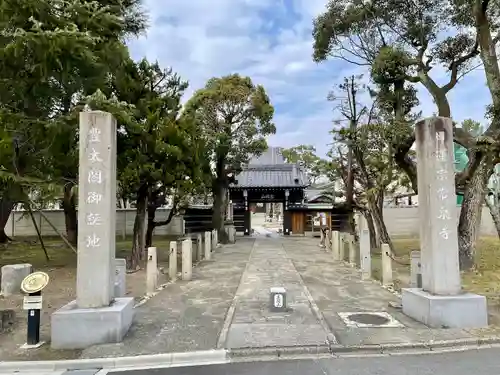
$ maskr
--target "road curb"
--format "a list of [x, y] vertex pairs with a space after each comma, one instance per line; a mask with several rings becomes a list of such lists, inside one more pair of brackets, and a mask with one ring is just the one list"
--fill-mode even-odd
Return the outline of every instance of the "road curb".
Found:
[[139, 370], [143, 368], [150, 368], [159, 367], [163, 368], [174, 367], [204, 365], [230, 363], [226, 349], [220, 350], [214, 350], [172, 353], [113, 358], [80, 359], [72, 360], [48, 361], [0, 362], [0, 374], [16, 372], [21, 373], [30, 371], [33, 372], [94, 369], [99, 370], [104, 369], [108, 370], [127, 369], [133, 368]]

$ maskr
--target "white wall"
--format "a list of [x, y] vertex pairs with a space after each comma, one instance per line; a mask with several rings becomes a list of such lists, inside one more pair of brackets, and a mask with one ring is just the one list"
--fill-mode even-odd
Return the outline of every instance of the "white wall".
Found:
[[[36, 231], [31, 218], [27, 212], [23, 211], [13, 211], [5, 228], [7, 235], [11, 237], [22, 236], [36, 236]], [[135, 209], [117, 209], [116, 233], [121, 236], [132, 235], [135, 216]], [[182, 216], [175, 216], [167, 226], [156, 227], [154, 234], [158, 235], [181, 235], [184, 231], [184, 225]], [[65, 224], [64, 215], [62, 210], [42, 210], [43, 213], [57, 229], [60, 233], [65, 233]], [[41, 228], [42, 235], [47, 236], [53, 236], [57, 235], [48, 223], [38, 212], [34, 212], [34, 216], [38, 227]], [[156, 217], [157, 221], [165, 220], [168, 216], [170, 210], [161, 208], [157, 210]]]
[[[419, 235], [418, 212], [418, 207], [386, 207], [384, 210], [384, 218], [388, 231], [390, 235], [400, 235], [417, 236]], [[495, 236], [497, 233], [490, 213], [487, 207], [483, 207], [482, 217], [481, 222], [480, 235], [489, 236]], [[457, 219], [460, 213], [460, 207], [457, 207]]]

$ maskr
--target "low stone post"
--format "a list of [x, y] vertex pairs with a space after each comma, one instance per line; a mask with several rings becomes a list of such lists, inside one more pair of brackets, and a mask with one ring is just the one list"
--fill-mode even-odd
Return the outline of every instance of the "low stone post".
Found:
[[182, 255], [182, 280], [187, 281], [191, 280], [192, 278], [192, 240], [189, 238], [182, 240], [182, 251], [181, 249]]
[[354, 236], [350, 234], [347, 237], [349, 252], [349, 263], [351, 267], [356, 267], [356, 250]]
[[390, 254], [392, 253], [388, 244], [382, 244], [381, 247], [381, 252], [382, 274], [382, 283], [384, 286], [388, 286], [393, 285], [393, 281], [392, 260]]
[[412, 251], [411, 254], [411, 261], [410, 266], [411, 270], [410, 287], [413, 288], [421, 288], [422, 286], [422, 277], [421, 266], [420, 251]]
[[205, 232], [204, 245], [204, 257], [206, 260], [210, 260], [211, 258], [211, 244], [212, 246], [211, 239], [211, 232], [207, 231]]
[[202, 260], [203, 248], [203, 237], [201, 233], [198, 233], [196, 237], [197, 250], [196, 255], [196, 261], [199, 262]]
[[16, 294], [21, 294], [21, 284], [25, 277], [32, 273], [32, 265], [27, 263], [24, 264], [20, 264], [6, 265], [1, 268], [1, 277], [0, 288], [1, 286], [0, 294], [6, 297]]
[[325, 232], [321, 227], [320, 230], [320, 240], [319, 247], [324, 248], [325, 248], [325, 243], [326, 239]]
[[120, 298], [126, 296], [126, 259], [115, 259], [115, 274], [114, 295], [115, 298]]
[[332, 251], [333, 259], [337, 261], [341, 260], [340, 259], [340, 233], [337, 231], [333, 231], [332, 234]]
[[172, 281], [177, 279], [177, 250], [178, 246], [177, 241], [171, 241], [170, 244], [169, 249], [170, 247], [169, 254], [169, 277]]
[[332, 251], [332, 234], [329, 228], [325, 232], [326, 236], [325, 237], [326, 244], [326, 248], [328, 251]]
[[148, 247], [148, 255], [146, 267], [146, 275], [147, 293], [148, 295], [153, 294], [156, 290], [158, 286], [158, 279], [157, 256], [157, 251], [156, 247]]
[[344, 260], [345, 262], [345, 233], [343, 232], [339, 232], [339, 260], [343, 262]]
[[213, 230], [212, 231], [212, 238], [211, 236], [212, 244], [212, 250], [215, 250], [217, 248], [218, 242], [218, 233], [216, 229], [215, 229]]
[[371, 265], [371, 250], [370, 235], [368, 227], [366, 220], [363, 215], [358, 216], [358, 221], [360, 244], [360, 264], [362, 279], [364, 280], [371, 279], [372, 274]]

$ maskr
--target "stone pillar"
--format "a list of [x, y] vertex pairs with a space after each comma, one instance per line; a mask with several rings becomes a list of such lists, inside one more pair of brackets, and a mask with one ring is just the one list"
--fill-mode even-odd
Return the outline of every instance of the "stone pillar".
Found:
[[333, 231], [332, 234], [332, 251], [333, 259], [337, 261], [341, 260], [340, 259], [340, 233], [337, 231]]
[[403, 289], [402, 294], [403, 313], [431, 327], [469, 328], [474, 327], [482, 327], [487, 325], [487, 313], [485, 297], [468, 293], [462, 293], [459, 266], [454, 163], [453, 127], [451, 118], [434, 117], [418, 122], [415, 127], [419, 201], [419, 215], [422, 273], [422, 289], [410, 288]]
[[202, 260], [203, 250], [203, 235], [200, 233], [198, 233], [196, 237], [197, 248], [196, 257], [196, 261], [199, 262]]
[[339, 232], [339, 253], [340, 261], [344, 261], [345, 259], [345, 233], [343, 232]]
[[107, 112], [80, 112], [80, 133], [79, 176], [78, 191], [79, 195], [78, 216], [78, 259], [76, 297], [78, 308], [96, 308], [108, 306], [113, 298], [114, 282], [116, 219], [116, 138], [116, 122], [112, 115]]
[[367, 223], [365, 217], [361, 214], [358, 218], [357, 223], [359, 230], [360, 254], [360, 267], [361, 271], [362, 279], [366, 280], [371, 278], [371, 252], [370, 235]]
[[326, 247], [328, 251], [331, 251], [332, 249], [332, 233], [329, 228], [328, 230], [327, 228], [325, 235]]
[[149, 247], [148, 250], [147, 260], [146, 267], [146, 281], [147, 291], [146, 289], [147, 294], [154, 294], [158, 286], [158, 279], [157, 256], [157, 251], [156, 247]]
[[187, 238], [182, 241], [182, 280], [187, 281], [191, 280], [192, 278], [192, 242], [191, 238]]
[[170, 244], [169, 249], [170, 247], [169, 256], [169, 277], [172, 281], [177, 279], [177, 248], [178, 246], [177, 241], [171, 241]]
[[387, 244], [382, 244], [381, 247], [381, 253], [382, 275], [382, 284], [387, 286], [389, 285], [393, 285], [393, 277], [392, 264], [392, 260], [390, 256], [391, 251], [389, 245]]
[[218, 244], [218, 233], [216, 229], [212, 230], [211, 238], [212, 242], [212, 250], [216, 249]]
[[117, 132], [116, 121], [110, 113], [99, 111], [80, 112], [79, 142], [78, 225], [78, 251], [76, 299], [53, 313], [51, 328], [51, 346], [55, 349], [82, 349], [92, 345], [120, 342], [128, 331], [133, 319], [134, 298], [114, 298], [115, 276], [116, 197], [117, 178], [116, 173], [116, 162]]
[[355, 267], [357, 265], [356, 258], [356, 247], [355, 240], [353, 235], [349, 234], [347, 238], [348, 239], [349, 257], [349, 264], [353, 267]]
[[410, 273], [411, 277], [410, 278], [410, 287], [413, 288], [422, 288], [421, 260], [420, 251], [412, 251], [410, 255], [410, 268], [411, 272]]
[[206, 260], [210, 260], [211, 258], [211, 232], [207, 231], [206, 231], [204, 235], [205, 235], [204, 240], [204, 257]]
[[31, 264], [26, 263], [24, 264], [20, 264], [6, 265], [1, 268], [0, 296], [8, 297], [12, 295], [16, 295], [21, 294], [21, 284], [25, 277], [32, 273], [32, 269], [33, 269]]
[[115, 276], [114, 293], [114, 297], [117, 298], [124, 297], [126, 294], [126, 259], [115, 259]]

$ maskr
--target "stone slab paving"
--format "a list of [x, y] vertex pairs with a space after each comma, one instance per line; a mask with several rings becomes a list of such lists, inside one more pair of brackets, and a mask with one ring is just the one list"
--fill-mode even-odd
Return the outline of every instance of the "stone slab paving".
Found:
[[[463, 339], [473, 337], [471, 333], [465, 330], [457, 329], [431, 329], [422, 324], [407, 317], [398, 309], [390, 308], [389, 303], [400, 303], [400, 298], [372, 280], [362, 281], [359, 271], [343, 263], [334, 261], [330, 251], [318, 247], [318, 241], [310, 238], [287, 238], [283, 237], [282, 242], [287, 254], [298, 271], [320, 310], [328, 325], [335, 335], [339, 343], [343, 345], [380, 344], [392, 344], [418, 342], [427, 342], [431, 340], [444, 340]], [[338, 312], [387, 312], [404, 326], [403, 328], [348, 328], [339, 316]]]
[[182, 281], [176, 281], [140, 307], [136, 308], [133, 326], [123, 342], [119, 344], [98, 345], [87, 349], [83, 352], [82, 358], [129, 356], [135, 355], [204, 350], [215, 348], [227, 311], [231, 304], [248, 261], [254, 240], [250, 238], [239, 238], [237, 243], [233, 245], [224, 245], [213, 252], [211, 261], [203, 261], [193, 269], [193, 280], [188, 282]]
[[[229, 314], [227, 318], [231, 324], [227, 333], [227, 338], [220, 345], [230, 349], [243, 348], [283, 346], [304, 346], [327, 345], [327, 333], [310, 305], [315, 303], [309, 299], [309, 293], [303, 284], [300, 276], [287, 255], [282, 245], [282, 238], [261, 238], [256, 239], [250, 258], [233, 303], [233, 315]], [[284, 287], [287, 292], [287, 304], [290, 311], [277, 313], [269, 311], [270, 299], [269, 291], [271, 287]]]

